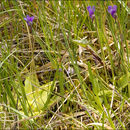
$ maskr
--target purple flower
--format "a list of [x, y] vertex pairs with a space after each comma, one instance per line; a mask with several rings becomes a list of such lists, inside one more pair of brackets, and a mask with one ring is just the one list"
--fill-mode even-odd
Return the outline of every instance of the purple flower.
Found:
[[32, 24], [33, 20], [34, 20], [34, 16], [30, 17], [28, 14], [25, 19], [24, 17], [24, 19], [27, 23], [28, 25]]
[[117, 6], [115, 5], [113, 6], [108, 6], [108, 12], [113, 16], [111, 17], [116, 18], [116, 16]]
[[87, 9], [89, 13], [90, 18], [93, 19], [94, 17], [95, 7], [93, 6], [94, 7], [88, 6]]

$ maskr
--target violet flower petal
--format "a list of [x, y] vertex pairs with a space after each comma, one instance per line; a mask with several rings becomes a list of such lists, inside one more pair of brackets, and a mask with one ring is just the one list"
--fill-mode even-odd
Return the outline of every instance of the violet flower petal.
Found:
[[113, 6], [108, 6], [108, 12], [111, 13], [112, 7]]
[[30, 16], [30, 21], [33, 22], [34, 18], [34, 16], [32, 16], [31, 18]]
[[88, 12], [90, 8], [91, 10], [91, 6], [88, 6], [87, 8]]
[[30, 16], [28, 14], [26, 17], [28, 21], [30, 20]]
[[27, 21], [27, 18], [24, 18], [25, 21]]
[[115, 5], [113, 5], [113, 10], [117, 11], [117, 6]]
[[92, 9], [95, 13], [95, 6], [93, 6]]

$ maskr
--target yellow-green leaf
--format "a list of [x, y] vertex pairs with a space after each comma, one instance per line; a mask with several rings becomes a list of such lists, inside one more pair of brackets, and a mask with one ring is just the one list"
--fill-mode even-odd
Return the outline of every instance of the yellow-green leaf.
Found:
[[85, 38], [78, 40], [72, 40], [72, 42], [83, 47], [85, 47], [91, 42], [87, 40], [86, 37]]

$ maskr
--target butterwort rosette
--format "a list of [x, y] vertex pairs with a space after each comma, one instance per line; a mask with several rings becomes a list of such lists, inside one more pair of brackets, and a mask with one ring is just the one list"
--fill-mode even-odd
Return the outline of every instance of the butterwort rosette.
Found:
[[89, 13], [90, 18], [93, 20], [94, 16], [95, 8], [95, 6], [90, 7], [92, 6], [88, 6], [87, 9]]
[[111, 6], [108, 6], [108, 11], [112, 16], [112, 17], [116, 19], [117, 6], [115, 5]]
[[34, 17], [35, 16], [31, 16], [31, 18], [28, 14], [24, 19], [27, 23], [29, 26], [33, 23]]

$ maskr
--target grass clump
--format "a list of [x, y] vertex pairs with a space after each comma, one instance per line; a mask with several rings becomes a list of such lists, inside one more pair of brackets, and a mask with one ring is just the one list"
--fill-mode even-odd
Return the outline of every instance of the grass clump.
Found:
[[[35, 128], [44, 129], [122, 129], [129, 129], [129, 108], [130, 86], [130, 73], [129, 36], [130, 32], [129, 23], [129, 1], [75, 1], [27, 1], [9, 1], [7, 2], [3, 0], [0, 4], [0, 125], [1, 129], [37, 129]], [[107, 10], [109, 6], [111, 10]], [[116, 6], [115, 10], [112, 8]]]

